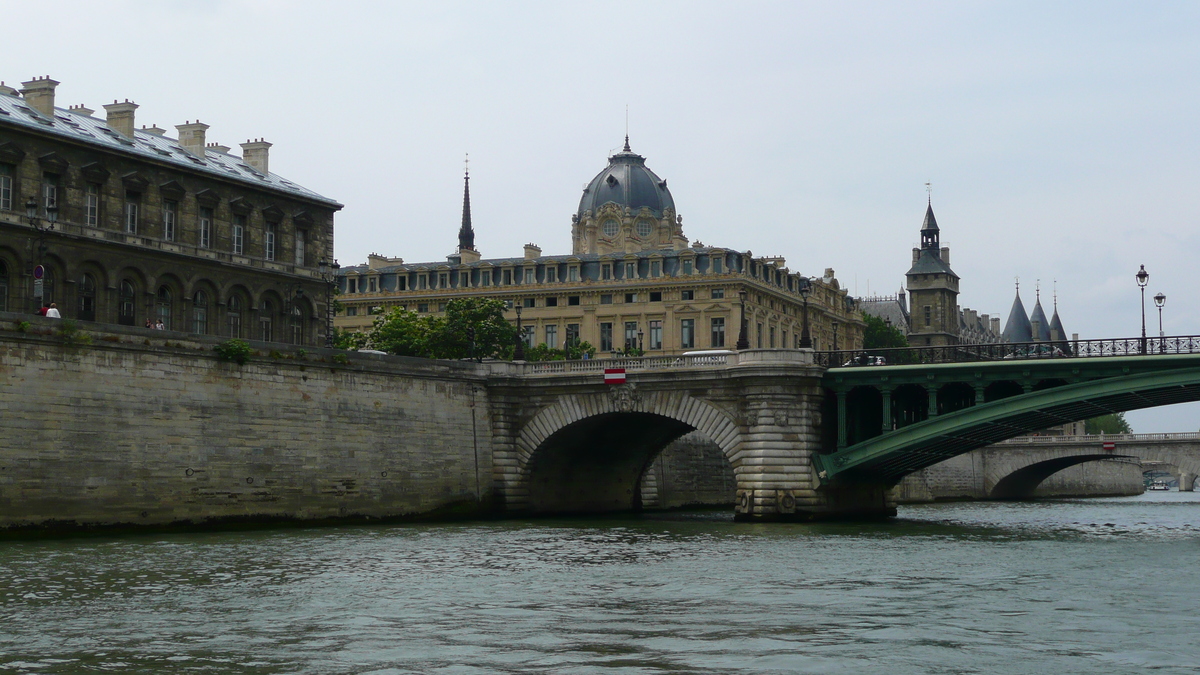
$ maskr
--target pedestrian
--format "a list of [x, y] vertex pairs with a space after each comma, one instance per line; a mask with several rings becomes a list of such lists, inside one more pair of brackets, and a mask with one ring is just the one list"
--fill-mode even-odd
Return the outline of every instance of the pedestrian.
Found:
[[166, 328], [165, 324], [162, 319], [159, 319], [154, 327], [158, 330], [165, 330]]
[[61, 318], [61, 314], [57, 308], [57, 304], [52, 302], [47, 309], [45, 315], [49, 318]]
[[48, 305], [43, 304], [37, 311], [38, 314], [42, 316], [46, 316], [49, 308]]
[[143, 326], [147, 329], [151, 329], [155, 328], [150, 318], [148, 317], [145, 322], [145, 326]]

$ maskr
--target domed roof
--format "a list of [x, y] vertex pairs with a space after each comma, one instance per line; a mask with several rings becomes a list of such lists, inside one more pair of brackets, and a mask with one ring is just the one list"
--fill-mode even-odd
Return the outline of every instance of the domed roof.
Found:
[[613, 202], [624, 210], [627, 206], [635, 214], [643, 207], [649, 208], [656, 218], [662, 218], [666, 209], [674, 210], [674, 203], [666, 182], [645, 166], [645, 157], [632, 152], [626, 136], [624, 149], [609, 158], [609, 165], [587, 184], [577, 212], [581, 219], [589, 209], [594, 214], [605, 204]]

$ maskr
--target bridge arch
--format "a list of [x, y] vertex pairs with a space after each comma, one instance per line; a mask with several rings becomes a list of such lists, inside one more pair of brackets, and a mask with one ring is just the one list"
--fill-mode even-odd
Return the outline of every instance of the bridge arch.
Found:
[[649, 464], [668, 443], [695, 429], [714, 441], [738, 472], [735, 460], [742, 433], [733, 416], [714, 405], [678, 391], [656, 391], [643, 394], [628, 386], [608, 391], [564, 396], [537, 413], [520, 429], [515, 442], [517, 470], [504, 490], [508, 510], [541, 513], [588, 513], [635, 510], [640, 507], [640, 480]]
[[1052, 475], [1067, 468], [1088, 462], [1117, 459], [1136, 459], [1136, 457], [1106, 453], [1088, 453], [1050, 458], [1018, 468], [998, 478], [988, 494], [988, 499], [1005, 500], [1016, 500], [1030, 498], [1038, 486]]

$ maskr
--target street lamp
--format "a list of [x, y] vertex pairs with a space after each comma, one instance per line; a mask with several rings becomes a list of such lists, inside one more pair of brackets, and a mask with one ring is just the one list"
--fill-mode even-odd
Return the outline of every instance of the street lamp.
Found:
[[738, 339], [735, 348], [740, 351], [749, 349], [748, 332], [748, 323], [745, 311], [745, 304], [748, 293], [744, 290], [739, 291], [740, 307], [740, 322]]
[[1142, 264], [1140, 268], [1139, 272], [1135, 274], [1135, 279], [1141, 291], [1141, 353], [1145, 354], [1147, 343], [1145, 323], [1145, 289], [1148, 282], [1149, 275]]
[[1160, 352], [1162, 348], [1161, 339], [1165, 337], [1165, 334], [1163, 330], [1162, 315], [1162, 310], [1165, 303], [1166, 297], [1162, 292], [1157, 293], [1153, 299], [1158, 310], [1159, 318], [1160, 346]]
[[326, 297], [326, 327], [325, 346], [331, 349], [334, 345], [334, 317], [335, 313], [332, 299], [333, 291], [340, 266], [335, 258], [332, 262], [321, 259], [318, 264], [320, 276], [325, 283]]
[[[58, 211], [56, 204], [51, 203], [46, 206], [44, 220], [38, 218], [38, 201], [30, 196], [25, 205], [26, 213], [31, 225], [37, 232], [35, 248], [37, 252], [37, 267], [41, 266], [48, 248], [45, 242], [47, 233], [51, 231], [57, 221]], [[43, 297], [40, 284], [42, 278], [36, 278], [34, 299], [40, 302]]]
[[643, 330], [639, 327], [637, 334], [637, 347], [639, 352], [639, 356], [644, 355]]
[[525, 361], [524, 336], [521, 319], [522, 313], [522, 308], [519, 300], [515, 306], [517, 321], [517, 326], [516, 343], [514, 353], [514, 361]]
[[833, 334], [833, 339], [832, 350], [836, 352], [838, 349], [838, 341], [837, 337], [838, 321], [831, 321]]
[[803, 301], [803, 311], [802, 330], [799, 347], [803, 349], [812, 349], [812, 342], [809, 327], [808, 304], [808, 298], [812, 290], [810, 280], [806, 278], [800, 279], [799, 292]]

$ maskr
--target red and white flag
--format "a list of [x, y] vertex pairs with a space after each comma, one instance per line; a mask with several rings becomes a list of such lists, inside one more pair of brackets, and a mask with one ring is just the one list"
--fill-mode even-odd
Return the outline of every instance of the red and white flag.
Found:
[[625, 368], [606, 368], [604, 371], [604, 383], [613, 385], [624, 384], [626, 381]]

